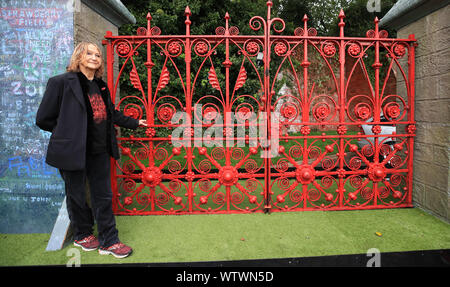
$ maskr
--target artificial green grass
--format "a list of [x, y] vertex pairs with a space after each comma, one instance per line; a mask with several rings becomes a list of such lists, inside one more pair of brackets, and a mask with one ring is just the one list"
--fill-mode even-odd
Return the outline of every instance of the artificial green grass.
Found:
[[[134, 248], [133, 256], [123, 259], [116, 259], [111, 256], [101, 256], [96, 251], [88, 252], [80, 251], [80, 265], [89, 264], [179, 262], [233, 260], [302, 257], [347, 254], [364, 254], [372, 247], [384, 252], [443, 249], [450, 249], [450, 225], [416, 208], [396, 209], [347, 211], [320, 211], [262, 214], [194, 215], [172, 216], [116, 216], [120, 239]], [[48, 265], [65, 265], [73, 255], [70, 251], [73, 245], [68, 243], [61, 251], [45, 251], [50, 234], [0, 234], [0, 266]], [[375, 235], [378, 231], [382, 236]]]

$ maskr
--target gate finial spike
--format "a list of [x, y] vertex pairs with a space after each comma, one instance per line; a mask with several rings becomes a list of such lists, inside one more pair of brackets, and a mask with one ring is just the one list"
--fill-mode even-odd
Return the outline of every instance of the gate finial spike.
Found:
[[344, 20], [345, 16], [343, 9], [341, 9], [338, 17], [340, 20], [338, 24], [339, 28], [340, 37], [344, 37], [344, 28], [345, 24], [343, 18]]
[[152, 17], [150, 13], [151, 12], [148, 12], [146, 17], [147, 19], [147, 34], [150, 35], [151, 31], [151, 24], [150, 24]]
[[228, 12], [227, 11], [224, 18], [225, 20], [225, 25], [226, 33], [225, 31], [226, 35], [228, 33], [229, 23], [230, 16]]
[[375, 17], [374, 24], [375, 22], [375, 32], [377, 36], [375, 37], [378, 37], [379, 25], [379, 21], [378, 17]]
[[303, 22], [304, 20], [304, 22], [309, 20], [308, 16], [306, 15], [308, 14], [304, 14], [304, 16], [302, 20]]
[[190, 6], [186, 6], [185, 11], [185, 16], [191, 16], [191, 11], [189, 7]]

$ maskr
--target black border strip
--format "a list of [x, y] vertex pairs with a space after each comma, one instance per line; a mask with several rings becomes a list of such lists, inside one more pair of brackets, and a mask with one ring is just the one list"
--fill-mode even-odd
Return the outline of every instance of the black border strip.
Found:
[[[352, 254], [348, 255], [339, 255], [325, 256], [270, 259], [241, 260], [225, 261], [216, 261], [169, 263], [151, 263], [129, 264], [120, 264], [124, 266], [166, 267], [245, 267], [324, 267], [375, 267], [374, 260], [368, 262], [376, 256], [373, 254]], [[439, 250], [428, 250], [400, 252], [379, 253], [380, 267], [450, 267], [450, 249], [443, 249]]]
[[[282, 258], [265, 259], [243, 260], [217, 261], [179, 262], [155, 263], [121, 263], [121, 259], [117, 259], [117, 263], [109, 264], [81, 264], [81, 267], [161, 267], [189, 268], [206, 267], [218, 268], [216, 267], [233, 268], [267, 268], [288, 267], [450, 267], [450, 249], [441, 249], [437, 250], [426, 250], [399, 252], [392, 252], [378, 253], [379, 257], [378, 266], [373, 262], [376, 255], [372, 253], [362, 254], [337, 255], [325, 256]], [[41, 266], [37, 265], [35, 266], [17, 266], [20, 267], [42, 268], [51, 267], [67, 267], [64, 265], [47, 265]]]

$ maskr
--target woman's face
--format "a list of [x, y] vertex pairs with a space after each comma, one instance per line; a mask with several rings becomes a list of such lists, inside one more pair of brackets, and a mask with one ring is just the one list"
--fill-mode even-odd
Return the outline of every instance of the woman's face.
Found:
[[102, 60], [101, 55], [97, 48], [93, 45], [88, 45], [87, 50], [83, 56], [82, 57], [80, 62], [80, 66], [84, 67], [85, 69], [94, 70], [94, 71], [98, 69], [101, 65]]

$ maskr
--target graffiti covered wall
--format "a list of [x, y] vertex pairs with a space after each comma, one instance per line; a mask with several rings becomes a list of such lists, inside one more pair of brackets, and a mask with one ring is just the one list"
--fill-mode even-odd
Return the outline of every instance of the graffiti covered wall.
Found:
[[0, 233], [47, 233], [51, 231], [64, 197], [64, 185], [56, 169], [45, 164], [45, 155], [50, 133], [42, 131], [35, 125], [35, 117], [49, 77], [64, 72], [73, 49], [73, 0], [0, 0], [0, 29]]

